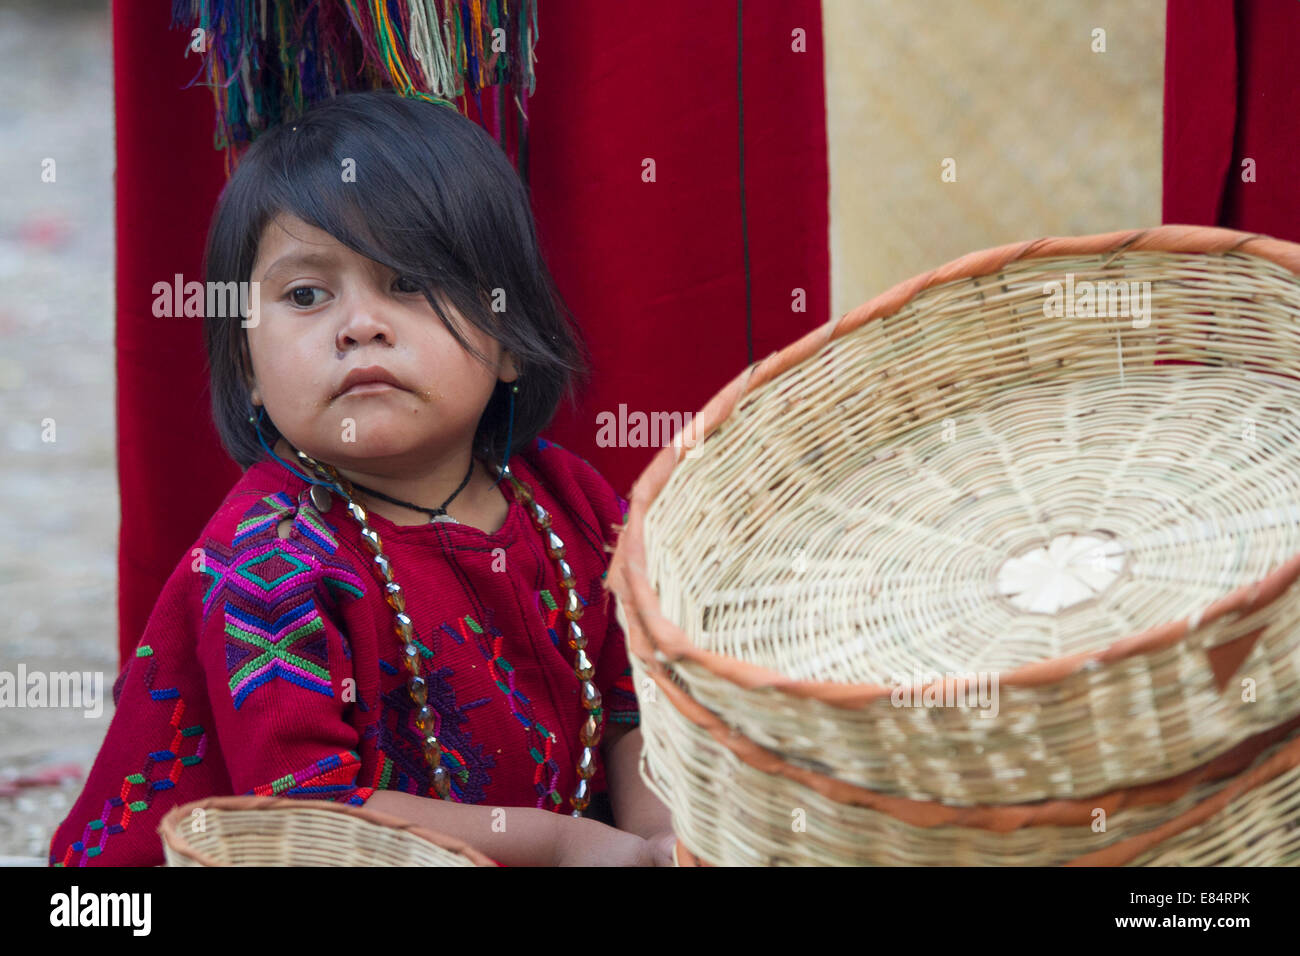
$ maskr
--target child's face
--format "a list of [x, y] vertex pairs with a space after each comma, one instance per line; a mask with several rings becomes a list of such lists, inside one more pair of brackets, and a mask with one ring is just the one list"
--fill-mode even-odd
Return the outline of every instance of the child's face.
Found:
[[[461, 451], [470, 443], [497, 380], [514, 381], [515, 365], [500, 344], [468, 323], [450, 306], [443, 308], [468, 340], [492, 361], [488, 368], [464, 350], [444, 327], [421, 292], [382, 265], [351, 250], [330, 235], [292, 216], [283, 214], [264, 229], [250, 278], [259, 283], [260, 317], [245, 330], [253, 375], [250, 384], [252, 403], [262, 406], [289, 443], [318, 459], [365, 473], [410, 474], [433, 459]], [[364, 385], [341, 395], [345, 377], [354, 370], [377, 366], [389, 372], [403, 387]]]

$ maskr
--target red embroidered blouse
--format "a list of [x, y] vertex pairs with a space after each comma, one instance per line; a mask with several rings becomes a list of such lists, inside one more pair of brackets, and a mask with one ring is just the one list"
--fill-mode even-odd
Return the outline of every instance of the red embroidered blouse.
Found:
[[[51, 865], [161, 865], [160, 819], [171, 806], [218, 794], [276, 795], [363, 803], [378, 788], [433, 795], [393, 624], [356, 525], [337, 494], [324, 515], [312, 505], [307, 484], [274, 461], [265, 460], [247, 469], [166, 583], [134, 654], [114, 685], [115, 712], [83, 792], [50, 842]], [[505, 525], [493, 535], [458, 523], [400, 526], [372, 512], [369, 516], [402, 587], [415, 631], [455, 801], [568, 812], [583, 713], [564, 626], [557, 567], [507, 481], [498, 485], [510, 503]], [[544, 439], [511, 458], [511, 466], [552, 516], [586, 606], [582, 619], [606, 722], [639, 723], [624, 641], [603, 582], [609, 552], [628, 505], [584, 459]], [[606, 790], [603, 762], [592, 780], [592, 793]], [[280, 539], [276, 526], [292, 518], [290, 536]]]

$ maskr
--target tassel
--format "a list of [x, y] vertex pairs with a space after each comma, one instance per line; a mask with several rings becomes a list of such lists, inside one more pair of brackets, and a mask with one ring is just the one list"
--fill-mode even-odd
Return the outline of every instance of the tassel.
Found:
[[436, 95], [449, 98], [461, 95], [461, 88], [444, 44], [444, 24], [434, 3], [430, 0], [412, 0], [410, 11], [411, 24], [409, 38], [412, 54], [421, 66], [424, 87]]
[[[437, 103], [466, 111], [471, 96], [482, 117], [481, 91], [499, 86], [495, 135], [504, 150], [511, 129], [506, 114], [511, 103], [519, 116], [513, 140], [516, 163], [526, 178], [527, 146], [527, 103], [535, 88], [538, 0], [172, 0], [172, 29], [202, 30], [203, 50], [192, 49], [194, 35], [186, 36], [186, 56], [195, 51], [202, 63], [190, 86], [209, 86], [215, 107], [214, 148], [225, 150], [228, 175], [238, 152], [268, 128], [301, 114], [308, 106], [348, 91], [391, 87], [403, 95]], [[493, 49], [498, 30], [505, 41], [505, 53]]]

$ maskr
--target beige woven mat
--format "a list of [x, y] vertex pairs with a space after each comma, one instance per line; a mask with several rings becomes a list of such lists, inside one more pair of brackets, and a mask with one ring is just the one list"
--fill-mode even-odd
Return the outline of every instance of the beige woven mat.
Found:
[[[1078, 235], [1160, 223], [1165, 0], [824, 0], [831, 217], [832, 309], [838, 316], [892, 285], [973, 250], [1044, 235]], [[956, 182], [940, 180], [945, 158], [956, 160]], [[1105, 29], [1106, 52], [1093, 53], [1093, 29]]]

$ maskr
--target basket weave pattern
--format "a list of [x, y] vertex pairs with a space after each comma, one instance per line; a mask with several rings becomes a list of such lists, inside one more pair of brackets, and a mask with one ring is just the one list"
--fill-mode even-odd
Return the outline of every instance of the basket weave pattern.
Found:
[[[1043, 866], [1101, 862], [1125, 865], [1139, 852], [1124, 845], [1165, 826], [1180, 834], [1200, 807], [1233, 784], [1232, 773], [1260, 749], [1255, 746], [1196, 781], [1172, 786], [1152, 785], [1149, 791], [1119, 790], [1082, 800], [1044, 804], [966, 808], [837, 791], [834, 798], [817, 789], [815, 776], [791, 779], [776, 765], [747, 752], [754, 765], [721, 740], [727, 732], [718, 726], [716, 736], [687, 718], [657, 684], [656, 692], [642, 695], [642, 722], [651, 789], [670, 807], [679, 839], [694, 855], [722, 865], [1024, 865]], [[1264, 837], [1294, 854], [1299, 846], [1300, 775], [1293, 771], [1226, 809], [1206, 827], [1185, 838], [1187, 861], [1169, 845], [1161, 848], [1174, 864], [1194, 865], [1189, 858], [1203, 852], [1202, 841], [1218, 844], [1220, 832], [1240, 829], [1243, 817]], [[1246, 766], [1256, 769], [1278, 755], [1300, 766], [1300, 731], [1292, 729], [1284, 741], [1271, 746]], [[644, 664], [633, 656], [633, 672], [641, 688], [647, 678]], [[1105, 810], [1105, 830], [1094, 830], [1098, 810]], [[855, 798], [874, 803], [879, 809], [850, 802]], [[1271, 857], [1262, 861], [1281, 866], [1285, 858]], [[1088, 857], [1109, 851], [1111, 856], [1095, 861]], [[1241, 853], [1241, 844], [1227, 848]]]
[[494, 866], [493, 861], [460, 840], [420, 828], [406, 821], [373, 810], [325, 801], [239, 796], [212, 797], [172, 808], [159, 824], [167, 866], [332, 866]]
[[[1300, 379], [1300, 246], [1218, 229], [1166, 228], [1023, 244], [977, 253], [901, 285], [751, 368], [725, 388], [641, 477], [609, 576], [634, 656], [639, 688], [662, 691], [642, 709], [649, 772], [660, 782], [685, 847], [710, 862], [863, 862], [863, 846], [900, 862], [1066, 862], [1159, 830], [1227, 785], [1204, 780], [1162, 804], [1124, 810], [1101, 835], [1086, 827], [1016, 829], [1017, 805], [1095, 799], [1190, 774], [1300, 715]], [[1048, 315], [1047, 291], [1121, 282], [1149, 296], [1146, 314]], [[896, 691], [949, 685], [978, 675], [997, 677], [996, 716], [968, 706], [897, 706]], [[906, 802], [996, 810], [1005, 832], [949, 833], [907, 822]], [[829, 843], [789, 836], [791, 810], [814, 800]], [[1240, 799], [1283, 812], [1295, 793], [1273, 784]], [[901, 802], [882, 812], [853, 805], [863, 790]]]

